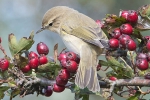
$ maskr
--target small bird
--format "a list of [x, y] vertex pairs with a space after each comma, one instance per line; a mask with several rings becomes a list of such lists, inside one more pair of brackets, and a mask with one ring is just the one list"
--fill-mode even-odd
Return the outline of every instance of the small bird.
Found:
[[57, 6], [48, 10], [43, 17], [42, 23], [42, 27], [39, 31], [35, 32], [38, 33], [44, 30], [49, 30], [53, 32], [58, 33], [59, 35], [62, 39], [68, 50], [72, 51], [76, 53], [80, 56], [80, 61], [78, 69], [76, 75], [75, 80], [75, 84], [82, 89], [86, 88], [87, 87], [90, 91], [95, 92], [100, 92], [100, 86], [99, 81], [97, 77], [97, 71], [98, 57], [108, 45], [108, 39], [104, 32], [101, 29], [96, 23], [94, 20], [87, 16], [71, 8], [64, 6]]

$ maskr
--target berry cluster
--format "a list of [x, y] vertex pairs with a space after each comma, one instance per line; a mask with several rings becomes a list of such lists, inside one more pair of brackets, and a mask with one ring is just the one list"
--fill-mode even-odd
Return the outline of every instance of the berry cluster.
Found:
[[72, 73], [73, 76], [75, 72], [76, 73], [80, 59], [79, 59], [78, 55], [73, 52], [70, 52], [64, 51], [62, 52], [58, 55], [58, 60], [59, 60], [62, 67], [62, 69], [61, 69], [56, 77], [56, 83], [53, 84], [53, 87], [49, 86], [47, 88], [43, 88], [42, 91], [42, 93], [46, 96], [51, 96], [53, 92], [53, 91], [59, 93], [59, 92], [63, 92], [65, 90], [65, 86], [70, 78]]
[[38, 54], [32, 51], [30, 51], [28, 55], [28, 59], [29, 61], [27, 65], [22, 68], [21, 67], [22, 72], [26, 73], [30, 71], [32, 69], [37, 69], [39, 65], [40, 65], [48, 63], [48, 59], [46, 55], [49, 53], [49, 49], [45, 43], [41, 42], [37, 44], [37, 50]]
[[[121, 48], [126, 49], [130, 51], [135, 51], [137, 47], [137, 45], [132, 36], [133, 33], [134, 35], [134, 25], [137, 21], [138, 19], [138, 15], [136, 11], [132, 10], [127, 11], [125, 10], [126, 11], [121, 11], [120, 13], [120, 17], [125, 19], [126, 20], [124, 24], [121, 25], [121, 26], [114, 29], [112, 31], [110, 34], [111, 39], [110, 37], [109, 44], [110, 48], [114, 49]], [[147, 53], [139, 53], [137, 56], [136, 62], [136, 66], [141, 70], [145, 70], [148, 69], [149, 53], [145, 54]], [[146, 36], [145, 39], [147, 39], [147, 43], [146, 46], [149, 51], [150, 49], [150, 36]]]
[[136, 45], [135, 41], [131, 38], [131, 34], [132, 35], [134, 31], [133, 27], [135, 23], [136, 23], [138, 19], [138, 15], [136, 11], [132, 10], [128, 10], [130, 11], [121, 11], [120, 13], [120, 17], [124, 18], [126, 21], [127, 22], [121, 25], [121, 26], [114, 29], [112, 31], [110, 34], [111, 39], [109, 40], [109, 44], [110, 48], [116, 49], [120, 47], [120, 48], [129, 49], [127, 50], [132, 51], [136, 50]]
[[59, 60], [62, 67], [62, 68], [59, 72], [58, 76], [56, 78], [56, 84], [54, 84], [54, 87], [58, 87], [56, 89], [52, 89], [56, 92], [61, 92], [65, 89], [65, 85], [67, 84], [69, 78], [70, 78], [72, 72], [72, 74], [76, 73], [77, 69], [78, 69], [78, 65], [80, 60], [78, 56], [78, 55], [73, 52], [69, 52], [63, 51], [65, 52], [61, 52], [58, 57], [58, 61]]

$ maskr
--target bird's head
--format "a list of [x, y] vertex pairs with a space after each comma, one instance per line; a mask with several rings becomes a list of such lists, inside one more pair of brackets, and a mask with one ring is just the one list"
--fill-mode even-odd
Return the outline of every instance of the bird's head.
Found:
[[66, 14], [70, 12], [71, 10], [72, 12], [72, 9], [68, 7], [64, 6], [58, 6], [54, 7], [50, 9], [44, 14], [42, 22], [42, 26], [40, 30], [35, 33], [38, 33], [42, 31], [47, 29], [48, 30], [52, 31], [53, 32], [60, 33], [60, 26], [63, 21], [65, 18]]

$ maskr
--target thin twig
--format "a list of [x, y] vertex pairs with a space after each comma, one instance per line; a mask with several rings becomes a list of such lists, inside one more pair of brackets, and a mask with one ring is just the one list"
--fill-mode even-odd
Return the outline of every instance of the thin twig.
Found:
[[6, 57], [7, 55], [4, 48], [2, 46], [0, 42], [0, 49], [3, 53]]

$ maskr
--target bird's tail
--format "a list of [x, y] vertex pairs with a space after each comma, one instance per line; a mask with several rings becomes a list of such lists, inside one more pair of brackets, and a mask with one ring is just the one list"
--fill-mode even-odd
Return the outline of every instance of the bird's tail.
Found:
[[79, 67], [77, 71], [75, 80], [75, 84], [81, 88], [82, 89], [86, 87], [91, 91], [94, 92], [98, 92], [100, 91], [100, 87], [99, 82], [97, 76], [97, 70], [96, 70], [98, 59], [98, 55], [95, 46], [92, 47], [87, 45], [83, 45], [85, 46], [82, 46], [82, 48], [80, 52], [80, 62]]

